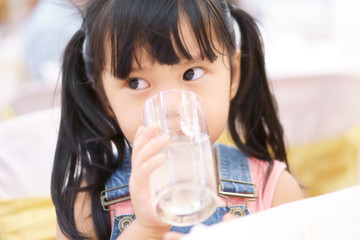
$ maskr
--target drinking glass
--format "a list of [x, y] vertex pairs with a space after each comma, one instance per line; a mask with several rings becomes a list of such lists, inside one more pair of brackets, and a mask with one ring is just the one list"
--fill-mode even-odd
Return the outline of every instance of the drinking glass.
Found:
[[145, 103], [143, 115], [144, 125], [158, 124], [160, 128], [158, 135], [167, 134], [170, 136], [170, 142], [166, 148], [161, 151], [165, 153], [167, 160], [151, 174], [150, 179], [151, 190], [154, 201], [154, 207], [156, 212], [163, 221], [175, 226], [187, 226], [199, 223], [210, 217], [214, 212], [216, 208], [216, 191], [215, 168], [204, 108], [195, 93], [190, 91], [173, 89], [160, 92], [148, 99]]

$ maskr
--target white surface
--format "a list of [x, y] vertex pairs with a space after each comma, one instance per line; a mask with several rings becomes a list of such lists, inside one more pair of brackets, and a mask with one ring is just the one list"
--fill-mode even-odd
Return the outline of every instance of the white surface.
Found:
[[274, 239], [279, 240], [285, 239], [298, 240], [305, 240], [312, 239], [317, 240], [360, 239], [360, 220], [359, 216], [360, 210], [360, 186], [350, 188], [332, 193], [287, 204], [245, 217], [221, 223], [210, 227], [198, 226], [189, 234], [182, 238], [182, 240], [200, 240], [205, 239], [209, 240], [228, 239], [265, 239], [270, 240]]
[[0, 126], [0, 198], [6, 199], [10, 198], [46, 195], [50, 195], [50, 179], [54, 154], [56, 145], [59, 117], [59, 110], [49, 109], [20, 116], [1, 123]]

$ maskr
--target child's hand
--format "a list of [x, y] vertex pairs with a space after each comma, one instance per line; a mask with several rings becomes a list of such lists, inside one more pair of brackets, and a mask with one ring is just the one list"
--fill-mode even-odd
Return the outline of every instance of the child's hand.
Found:
[[159, 129], [155, 124], [147, 128], [143, 126], [140, 127], [137, 132], [134, 140], [132, 154], [132, 169], [129, 184], [132, 205], [136, 218], [135, 223], [146, 230], [159, 232], [163, 231], [164, 233], [170, 230], [171, 226], [165, 223], [157, 216], [153, 207], [153, 203], [150, 190], [150, 174], [165, 161], [165, 154], [158, 154], [158, 151], [164, 148], [169, 142], [169, 137], [165, 135], [158, 137], [156, 135]]

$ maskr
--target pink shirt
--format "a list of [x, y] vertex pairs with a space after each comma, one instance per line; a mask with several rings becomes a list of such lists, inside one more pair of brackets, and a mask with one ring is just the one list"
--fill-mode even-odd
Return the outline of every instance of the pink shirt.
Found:
[[[275, 160], [272, 172], [269, 176], [268, 180], [264, 189], [263, 190], [264, 180], [266, 173], [269, 162], [263, 161], [253, 158], [249, 158], [250, 168], [253, 182], [256, 186], [258, 195], [256, 201], [248, 201], [248, 207], [251, 214], [270, 208], [272, 203], [276, 186], [278, 181], [281, 174], [286, 168], [286, 164], [282, 162]], [[133, 210], [131, 206], [131, 201], [130, 200], [122, 202], [110, 206], [111, 209], [115, 209], [116, 215], [120, 215], [133, 214]], [[243, 198], [235, 197], [229, 197], [229, 205], [236, 205], [245, 204], [245, 200]], [[226, 201], [223, 197], [218, 197], [218, 206], [226, 206]], [[113, 213], [111, 210], [111, 219], [113, 219]]]

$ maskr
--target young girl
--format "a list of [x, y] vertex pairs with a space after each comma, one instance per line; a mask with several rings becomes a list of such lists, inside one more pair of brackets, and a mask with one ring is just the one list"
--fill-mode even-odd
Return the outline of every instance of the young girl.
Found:
[[[164, 158], [157, 154], [169, 141], [167, 136], [156, 137], [158, 126], [145, 128], [142, 124], [142, 110], [145, 100], [159, 91], [170, 89], [183, 89], [195, 92], [205, 105], [210, 137], [218, 167], [219, 195], [217, 212], [204, 223], [211, 224], [220, 222], [225, 213], [244, 215], [256, 212], [287, 202], [302, 198], [301, 190], [292, 176], [286, 171], [287, 163], [282, 128], [277, 117], [275, 104], [268, 86], [260, 37], [256, 25], [250, 16], [223, 0], [145, 0], [89, 0], [83, 11], [83, 26], [73, 37], [66, 49], [63, 62], [62, 91], [62, 115], [52, 177], [52, 198], [56, 208], [58, 225], [57, 234], [59, 239], [160, 239], [171, 230], [187, 233], [190, 228], [174, 228], [160, 220], [153, 210], [149, 187], [149, 176], [153, 170], [164, 162]], [[227, 126], [236, 147], [214, 144]]]

